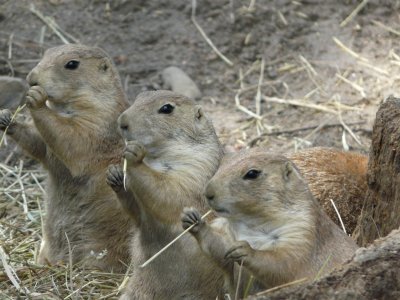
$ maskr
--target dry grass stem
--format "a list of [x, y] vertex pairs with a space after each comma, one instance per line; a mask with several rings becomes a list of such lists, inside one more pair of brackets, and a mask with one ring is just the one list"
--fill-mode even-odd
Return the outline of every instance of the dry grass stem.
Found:
[[[19, 112], [25, 108], [26, 104], [25, 104], [21, 106], [18, 106], [18, 107], [12, 116], [10, 124], [12, 124], [12, 123]], [[4, 131], [0, 140], [0, 147], [1, 147], [5, 139], [8, 129], [9, 126], [7, 126]]]
[[322, 88], [321, 84], [317, 81], [318, 75], [319, 75], [306, 58], [301, 55], [299, 55], [299, 57], [300, 61], [307, 73], [309, 77], [309, 78], [314, 84], [317, 88], [319, 90], [325, 95], [326, 95], [326, 93], [324, 89]]
[[235, 96], [235, 103], [237, 108], [243, 112], [256, 119], [261, 120], [262, 118], [262, 117], [251, 111], [245, 107], [240, 104], [240, 99], [239, 97], [240, 93], [237, 93]]
[[310, 72], [313, 76], [318, 76], [318, 74], [309, 62], [304, 56], [300, 55], [299, 54], [299, 58], [300, 60]]
[[[354, 133], [343, 120], [341, 113], [341, 110], [339, 106], [338, 116], [339, 120], [343, 127], [352, 137], [360, 146], [363, 146], [361, 142], [357, 136]], [[338, 100], [337, 103], [340, 103]]]
[[39, 10], [38, 11], [34, 5], [35, 4], [31, 4], [30, 9], [31, 12], [35, 15], [51, 29], [61, 40], [64, 44], [68, 44], [70, 43], [66, 37], [66, 36], [75, 43], [79, 44], [81, 42], [75, 38], [71, 35], [62, 30], [58, 25], [52, 18], [44, 16]]
[[[127, 161], [125, 157], [123, 160], [123, 186], [125, 191], [127, 191], [126, 185], [127, 171]], [[127, 145], [127, 141], [126, 139], [124, 140], [125, 146]]]
[[347, 235], [347, 230], [346, 232], [345, 226], [343, 222], [340, 214], [333, 200], [331, 199], [330, 198], [331, 204], [332, 204], [337, 215], [341, 224], [343, 230], [346, 235]]
[[314, 281], [318, 280], [323, 273], [324, 270], [327, 264], [331, 258], [332, 257], [332, 253], [330, 253], [319, 270], [314, 278]]
[[0, 255], [3, 267], [7, 275], [7, 276], [17, 290], [20, 291], [21, 289], [21, 287], [19, 283], [20, 281], [16, 273], [7, 262], [7, 259], [6, 254], [2, 246], [0, 246]]
[[[257, 60], [252, 63], [252, 64], [244, 74], [241, 67], [240, 69], [239, 67], [239, 79], [234, 83], [237, 84], [241, 82], [243, 85], [243, 79], [249, 75], [259, 67], [260, 62], [261, 61]], [[242, 89], [245, 87], [241, 85], [240, 88]]]
[[286, 19], [280, 10], [279, 12], [278, 10], [278, 15], [280, 19], [285, 26], [288, 26], [288, 23]]
[[23, 183], [21, 179], [21, 175], [23, 168], [23, 160], [20, 160], [20, 163], [18, 175], [17, 179], [21, 189], [21, 194], [23, 201], [23, 210], [26, 217], [32, 221], [34, 221], [34, 218], [29, 214], [28, 207], [28, 203], [26, 195], [25, 190]]
[[336, 72], [336, 77], [343, 81], [344, 82], [348, 84], [357, 91], [359, 92], [362, 98], [365, 98], [366, 96], [365, 92], [363, 88], [357, 84], [349, 80], [341, 75], [337, 73]]
[[234, 299], [236, 300], [240, 299], [239, 297], [240, 285], [242, 277], [243, 264], [243, 260], [241, 260], [241, 262], [239, 266], [238, 276]]
[[[264, 58], [262, 58], [260, 68], [260, 73], [258, 82], [257, 91], [255, 98], [255, 101], [256, 113], [259, 117], [261, 114], [261, 100], [262, 96], [261, 92], [261, 88], [264, 78], [264, 74], [265, 62]], [[258, 136], [260, 136], [260, 135], [264, 129], [264, 127], [260, 119], [256, 119], [256, 127]]]
[[129, 280], [129, 277], [132, 270], [133, 265], [131, 260], [131, 262], [127, 269], [124, 277], [117, 289], [116, 294], [118, 295], [125, 287]]
[[382, 75], [389, 76], [389, 75], [388, 71], [384, 70], [369, 63], [364, 61], [359, 61], [358, 63], [363, 66], [368, 68]]
[[368, 2], [370, 0], [363, 0], [363, 1], [359, 3], [355, 9], [340, 23], [340, 27], [345, 27], [348, 23], [352, 21], [357, 14], [363, 9]]
[[262, 58], [260, 68], [260, 72], [259, 79], [257, 87], [257, 91], [255, 99], [256, 113], [256, 114], [260, 116], [261, 112], [261, 86], [263, 82], [264, 76], [264, 71], [265, 63], [264, 58]]
[[255, 294], [255, 296], [260, 296], [283, 288], [297, 284], [302, 283], [308, 280], [309, 279], [305, 277], [291, 282], [280, 285]]
[[[190, 231], [193, 227], [197, 225], [197, 223], [195, 224], [193, 224], [185, 230], [169, 243], [158, 252], [155, 254], [139, 267], [143, 268], [145, 267], [150, 263], [161, 254], [178, 240], [185, 234]], [[203, 219], [209, 215], [212, 211], [213, 210], [209, 210], [200, 218]]]
[[197, 22], [195, 17], [196, 11], [196, 4], [197, 6], [196, 0], [192, 0], [192, 12], [191, 19], [193, 23], [203, 37], [210, 46], [219, 57], [226, 63], [230, 66], [232, 66], [234, 65], [232, 61], [230, 61], [227, 57], [222, 54], [208, 37], [204, 31], [201, 27]]
[[342, 135], [342, 144], [343, 148], [345, 151], [349, 151], [350, 148], [347, 142], [346, 137], [346, 132], [347, 131], [343, 130]]
[[13, 33], [11, 34], [10, 35], [8, 43], [9, 48], [8, 49], [8, 60], [11, 60], [12, 58], [12, 51], [13, 39], [14, 35]]
[[126, 185], [127, 169], [127, 162], [126, 158], [124, 158], [123, 163], [123, 186], [125, 191], [127, 191]]
[[339, 113], [335, 110], [334, 110], [322, 105], [312, 103], [297, 99], [292, 99], [288, 100], [275, 97], [271, 97], [263, 96], [264, 100], [268, 102], [272, 102], [277, 103], [291, 105], [296, 106], [309, 108], [325, 112], [331, 113], [336, 115]]
[[372, 20], [371, 22], [381, 28], [394, 34], [398, 36], [400, 36], [400, 31], [393, 29], [393, 28], [386, 25], [376, 20]]
[[340, 40], [335, 37], [333, 37], [333, 41], [345, 52], [357, 59], [364, 62], [368, 62], [368, 60], [352, 50], [344, 45]]
[[396, 60], [390, 60], [390, 63], [397, 66], [400, 66], [400, 61]]
[[255, 7], [256, 0], [250, 0], [250, 5], [249, 3], [248, 11], [252, 11], [256, 8]]

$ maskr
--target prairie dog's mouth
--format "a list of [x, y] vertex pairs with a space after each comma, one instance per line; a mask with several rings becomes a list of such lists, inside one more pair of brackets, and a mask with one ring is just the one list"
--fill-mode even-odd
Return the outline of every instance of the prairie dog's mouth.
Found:
[[229, 211], [226, 209], [221, 207], [213, 206], [213, 210], [219, 214], [229, 214]]

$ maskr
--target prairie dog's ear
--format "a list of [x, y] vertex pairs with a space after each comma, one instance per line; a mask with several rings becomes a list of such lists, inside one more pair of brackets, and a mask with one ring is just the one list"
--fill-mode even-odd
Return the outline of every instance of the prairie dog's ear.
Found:
[[300, 178], [300, 176], [297, 170], [297, 169], [291, 161], [288, 161], [285, 163], [284, 172], [283, 176], [285, 181], [289, 181], [291, 177], [292, 176], [294, 175]]
[[196, 120], [200, 120], [204, 119], [204, 113], [203, 108], [199, 105], [195, 105], [195, 116]]
[[296, 170], [295, 170], [293, 165], [292, 162], [288, 161], [285, 163], [285, 167], [283, 171], [283, 179], [284, 177], [285, 181], [289, 181], [290, 177]]
[[110, 66], [108, 60], [104, 58], [103, 59], [102, 58], [99, 66], [99, 70], [103, 72], [107, 72], [107, 70], [108, 70]]

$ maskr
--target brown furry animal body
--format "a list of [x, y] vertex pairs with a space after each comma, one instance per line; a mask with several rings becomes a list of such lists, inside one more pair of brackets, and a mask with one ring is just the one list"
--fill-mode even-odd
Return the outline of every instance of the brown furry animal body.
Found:
[[122, 299], [215, 299], [223, 285], [223, 274], [216, 269], [215, 263], [203, 254], [196, 241], [191, 235], [185, 235], [145, 268], [138, 267], [183, 231], [180, 222], [180, 214], [184, 206], [194, 206], [202, 212], [206, 212], [206, 202], [203, 191], [207, 182], [217, 170], [222, 155], [222, 151], [212, 125], [208, 120], [200, 107], [186, 97], [167, 91], [141, 93], [131, 107], [119, 117], [120, 132], [128, 143], [124, 155], [127, 161], [126, 193], [123, 188], [121, 167], [111, 165], [108, 180], [119, 196], [121, 203], [138, 225], [138, 230], [132, 239], [133, 272]]
[[184, 229], [197, 222], [197, 224], [190, 232], [195, 236], [204, 252], [215, 259], [223, 269], [229, 261], [242, 262], [245, 269], [267, 288], [276, 286], [306, 277], [312, 280], [318, 272], [324, 273], [350, 259], [358, 246], [335, 225], [323, 211], [310, 192], [306, 183], [293, 163], [285, 157], [267, 154], [264, 149], [253, 149], [224, 158], [219, 169], [207, 186], [206, 195], [210, 205], [220, 217], [216, 219], [209, 225], [201, 220], [196, 210], [186, 208], [181, 219]]
[[104, 51], [98, 48], [70, 44], [49, 49], [36, 67], [29, 73], [27, 80], [31, 86], [27, 96], [27, 102], [34, 124], [28, 124], [16, 121], [11, 124], [11, 112], [4, 109], [0, 114], [0, 125], [3, 130], [9, 124], [8, 134], [29, 154], [40, 162], [48, 172], [46, 211], [42, 245], [39, 255], [39, 263], [49, 263], [54, 264], [60, 261], [67, 262], [71, 253], [74, 262], [84, 261], [87, 266], [123, 272], [129, 262], [129, 246], [128, 237], [133, 224], [132, 220], [124, 214], [113, 191], [106, 183], [106, 172], [109, 164], [119, 162], [123, 148], [123, 142], [117, 131], [117, 117], [129, 106], [121, 85], [119, 76], [111, 60]]
[[292, 154], [288, 154], [288, 158], [294, 162], [307, 182], [312, 193], [328, 215], [337, 225], [341, 227], [339, 219], [330, 200], [333, 200], [339, 212], [345, 226], [347, 233], [353, 233], [360, 215], [367, 189], [367, 180], [366, 176], [367, 172], [368, 156], [352, 152], [345, 152], [334, 149], [317, 147], [300, 151]]

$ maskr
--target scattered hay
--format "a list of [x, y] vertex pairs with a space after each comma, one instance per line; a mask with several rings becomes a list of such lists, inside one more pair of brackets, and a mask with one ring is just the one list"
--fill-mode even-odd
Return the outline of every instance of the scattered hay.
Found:
[[43, 206], [45, 180], [48, 175], [36, 166], [24, 168], [28, 161], [20, 160], [11, 165], [0, 163], [0, 266], [0, 299], [7, 299], [118, 299], [119, 287], [126, 274], [112, 274], [84, 268], [81, 264], [73, 265], [41, 266], [36, 263], [42, 232]]
[[[238, 148], [255, 146], [257, 144], [267, 144], [270, 138], [282, 145], [282, 150], [297, 149], [310, 146], [323, 129], [340, 127], [352, 137], [348, 142], [344, 137], [345, 144], [359, 150], [365, 150], [369, 147], [356, 133], [355, 127], [363, 123], [350, 118], [350, 114], [359, 113], [363, 108], [363, 101], [382, 100], [382, 92], [399, 80], [400, 57], [393, 49], [388, 53], [388, 57], [376, 61], [373, 57], [352, 50], [336, 37], [332, 38], [337, 47], [353, 61], [342, 69], [328, 61], [314, 61], [304, 53], [296, 56], [287, 55], [268, 62], [263, 56], [251, 63], [245, 64], [227, 59], [216, 47], [197, 23], [195, 13], [196, 1], [192, 0], [192, 22], [204, 39], [217, 54], [232, 70], [239, 71], [238, 79], [231, 88], [236, 107], [243, 113], [243, 120], [236, 130], [228, 134], [235, 137]], [[122, 287], [126, 284], [129, 274], [112, 274], [84, 268], [81, 264], [73, 265], [41, 266], [36, 263], [42, 232], [43, 206], [47, 173], [35, 167], [27, 167], [28, 160], [14, 161], [8, 158], [0, 166], [0, 262], [0, 299], [117, 299]], [[269, 115], [289, 107], [295, 107], [299, 116], [303, 113], [316, 117], [316, 124], [270, 124]], [[64, 43], [80, 42], [64, 31], [51, 19], [44, 16], [32, 6], [30, 11], [38, 16]], [[14, 69], [9, 61], [12, 57], [13, 46], [25, 47], [31, 40], [0, 32], [0, 37], [9, 41], [8, 58], [7, 62], [12, 73]], [[304, 86], [312, 86], [311, 90], [299, 96], [294, 92], [297, 87], [290, 86], [288, 78], [295, 76], [300, 78]], [[378, 21], [372, 20], [372, 24], [378, 29], [398, 36], [399, 31]], [[363, 0], [342, 24], [344, 26], [354, 19], [368, 1]], [[278, 17], [285, 28], [291, 26], [291, 20], [278, 10]], [[255, 10], [258, 3], [252, 0], [245, 11], [250, 14]], [[38, 47], [50, 46], [43, 41], [46, 32], [42, 28]], [[35, 63], [38, 59], [13, 60], [13, 63]], [[277, 76], [265, 76], [269, 68], [273, 68]], [[251, 33], [247, 33], [244, 45], [248, 44]], [[281, 286], [261, 293], [263, 294], [285, 287]], [[342, 134], [336, 138], [342, 144]], [[301, 283], [304, 279], [285, 285]], [[301, 6], [300, 2], [292, 1], [296, 5]], [[334, 78], [335, 83], [325, 79]], [[347, 101], [335, 101], [342, 98]], [[307, 15], [299, 13], [306, 19]]]

